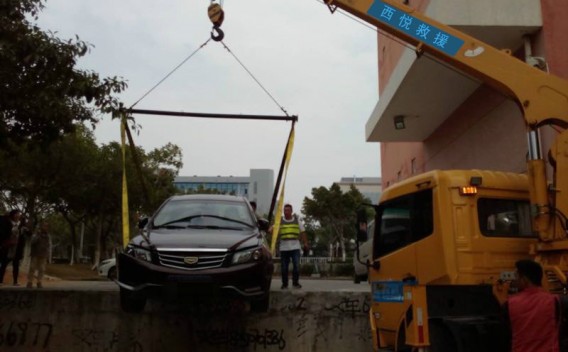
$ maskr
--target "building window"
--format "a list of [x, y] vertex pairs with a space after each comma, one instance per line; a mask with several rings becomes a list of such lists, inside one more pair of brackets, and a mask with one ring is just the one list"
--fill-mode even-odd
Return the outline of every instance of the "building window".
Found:
[[254, 194], [257, 194], [258, 192], [258, 187], [257, 182], [254, 182], [254, 187], [253, 185], [254, 189]]

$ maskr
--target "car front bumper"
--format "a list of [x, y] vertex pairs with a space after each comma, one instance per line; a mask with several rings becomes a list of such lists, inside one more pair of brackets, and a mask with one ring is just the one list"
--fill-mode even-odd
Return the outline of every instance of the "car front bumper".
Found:
[[118, 257], [119, 276], [117, 282], [121, 288], [146, 296], [195, 295], [208, 295], [222, 292], [242, 297], [258, 298], [267, 295], [269, 290], [273, 271], [273, 263], [266, 260], [212, 269], [194, 270], [186, 270], [167, 267], [138, 259], [121, 252]]

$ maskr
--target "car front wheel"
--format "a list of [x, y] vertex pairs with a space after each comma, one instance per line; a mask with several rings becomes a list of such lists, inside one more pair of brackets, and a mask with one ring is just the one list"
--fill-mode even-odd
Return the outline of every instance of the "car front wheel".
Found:
[[120, 299], [121, 307], [124, 312], [133, 313], [138, 313], [143, 311], [146, 303], [146, 298], [142, 296], [135, 295], [130, 291], [121, 287], [120, 290]]
[[111, 267], [109, 270], [107, 275], [108, 279], [113, 281], [117, 279], [117, 268], [115, 267]]

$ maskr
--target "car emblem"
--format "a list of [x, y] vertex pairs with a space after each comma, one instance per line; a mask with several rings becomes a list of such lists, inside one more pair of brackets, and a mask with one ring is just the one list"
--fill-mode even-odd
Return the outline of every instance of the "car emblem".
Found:
[[197, 263], [199, 259], [198, 257], [185, 257], [184, 259], [184, 263], [189, 264], [187, 265], [192, 265]]

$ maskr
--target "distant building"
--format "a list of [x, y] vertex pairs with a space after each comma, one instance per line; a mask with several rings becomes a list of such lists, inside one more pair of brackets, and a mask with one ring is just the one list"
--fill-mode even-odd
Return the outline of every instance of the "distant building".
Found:
[[381, 194], [382, 187], [381, 178], [379, 177], [342, 177], [340, 181], [336, 182], [339, 186], [342, 191], [346, 192], [350, 190], [351, 185], [354, 185], [359, 191], [373, 203], [377, 203]]
[[261, 215], [268, 214], [269, 210], [274, 188], [274, 174], [273, 170], [267, 169], [250, 169], [250, 176], [179, 176], [175, 178], [174, 184], [180, 191], [197, 190], [200, 188], [211, 190], [212, 189], [223, 193], [236, 195], [245, 197], [250, 201], [255, 201], [257, 204], [257, 213]]

